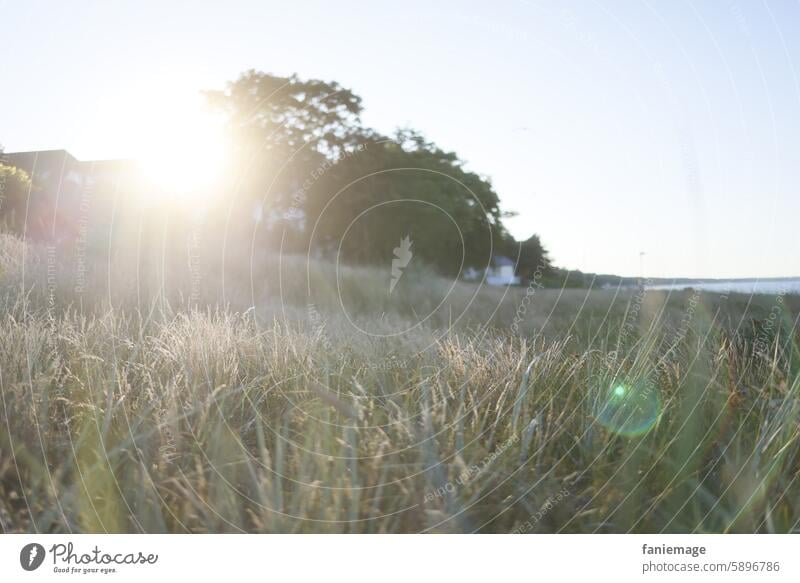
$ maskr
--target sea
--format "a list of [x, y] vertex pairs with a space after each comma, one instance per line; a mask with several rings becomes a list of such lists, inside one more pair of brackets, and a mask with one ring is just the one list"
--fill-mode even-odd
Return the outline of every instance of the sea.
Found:
[[785, 279], [748, 279], [724, 280], [669, 283], [659, 283], [647, 286], [647, 289], [658, 290], [675, 290], [694, 289], [720, 293], [763, 294], [775, 295], [782, 294], [800, 294], [800, 278], [789, 278]]

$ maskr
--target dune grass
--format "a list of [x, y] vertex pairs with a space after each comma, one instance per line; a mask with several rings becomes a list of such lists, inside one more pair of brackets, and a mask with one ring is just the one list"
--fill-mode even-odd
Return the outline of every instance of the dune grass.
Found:
[[244, 262], [216, 261], [208, 248], [194, 264], [182, 252], [150, 262], [143, 254], [81, 259], [91, 267], [76, 280], [75, 257], [3, 236], [0, 243], [0, 521], [4, 532], [784, 532], [798, 531], [800, 490], [797, 299], [790, 296], [752, 297], [628, 290], [499, 289], [445, 279], [411, 266], [392, 295], [388, 293], [389, 268], [343, 266], [323, 259], [263, 254]]

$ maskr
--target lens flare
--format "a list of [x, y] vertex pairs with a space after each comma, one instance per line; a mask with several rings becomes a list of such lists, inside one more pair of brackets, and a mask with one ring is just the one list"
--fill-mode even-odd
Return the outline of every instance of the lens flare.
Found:
[[636, 437], [644, 434], [654, 427], [661, 413], [661, 400], [658, 388], [654, 383], [640, 382], [638, 383], [617, 383], [608, 388], [598, 401], [595, 417], [602, 426], [615, 433], [627, 437]]

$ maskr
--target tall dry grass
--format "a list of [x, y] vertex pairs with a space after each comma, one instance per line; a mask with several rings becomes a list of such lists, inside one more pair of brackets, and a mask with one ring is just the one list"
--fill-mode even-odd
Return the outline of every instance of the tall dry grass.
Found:
[[[624, 290], [501, 289], [445, 280], [422, 268], [410, 268], [393, 295], [387, 292], [389, 268], [341, 266], [331, 261], [208, 244], [193, 263], [191, 245], [144, 245], [76, 259], [75, 253], [28, 245], [4, 235], [0, 243], [0, 521], [3, 532], [786, 532], [799, 529], [797, 300], [788, 296], [751, 298]], [[636, 397], [611, 411], [620, 385]]]

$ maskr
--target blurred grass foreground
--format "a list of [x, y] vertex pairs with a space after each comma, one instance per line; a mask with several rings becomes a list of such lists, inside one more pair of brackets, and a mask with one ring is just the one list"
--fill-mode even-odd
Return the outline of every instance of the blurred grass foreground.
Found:
[[493, 287], [452, 279], [409, 265], [389, 293], [390, 267], [355, 267], [319, 257], [259, 254], [210, 242], [175, 245], [176, 253], [118, 253], [104, 261], [65, 254], [3, 234], [0, 240], [0, 524], [5, 532], [794, 532], [800, 517], [798, 434], [798, 298], [786, 295], [756, 297], [637, 289], [558, 289]]

